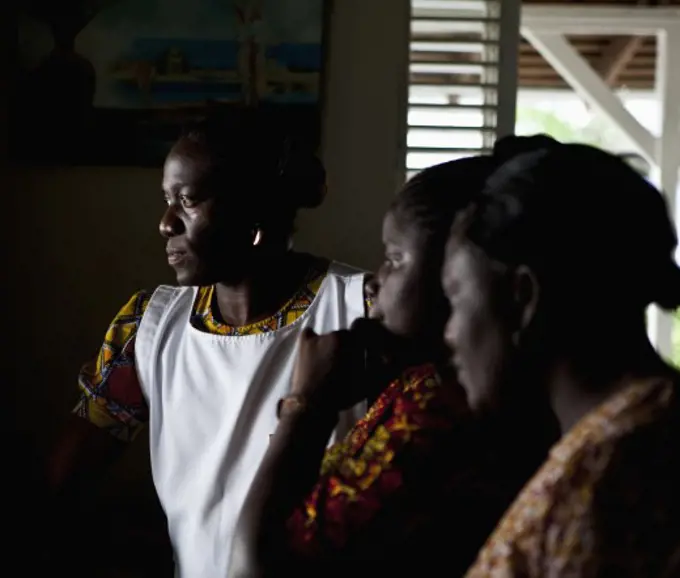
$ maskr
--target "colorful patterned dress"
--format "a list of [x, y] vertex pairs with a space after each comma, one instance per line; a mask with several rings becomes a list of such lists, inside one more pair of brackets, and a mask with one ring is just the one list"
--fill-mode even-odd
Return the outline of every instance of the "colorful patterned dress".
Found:
[[[135, 337], [152, 293], [143, 291], [134, 295], [122, 308], [111, 323], [97, 357], [83, 367], [79, 375], [80, 399], [74, 410], [77, 415], [106, 430], [122, 441], [132, 441], [148, 422], [148, 411], [138, 379], [135, 364]], [[310, 269], [300, 289], [275, 315], [250, 325], [238, 327], [222, 323], [213, 313], [214, 286], [199, 288], [190, 322], [196, 328], [207, 333], [235, 336], [269, 332], [293, 323], [307, 310], [317, 294], [326, 275], [329, 264], [328, 260], [316, 259]]]
[[466, 578], [557, 577], [666, 578], [680, 575], [680, 408], [677, 386], [673, 380], [656, 380], [632, 383], [581, 420], [551, 451], [549, 459], [516, 500], [479, 555]]
[[511, 460], [511, 432], [504, 436], [508, 443], [498, 443], [498, 433], [472, 419], [462, 389], [455, 383], [443, 381], [432, 364], [407, 370], [385, 390], [365, 416], [343, 442], [330, 447], [324, 457], [318, 482], [288, 520], [289, 547], [298, 559], [312, 567], [321, 565], [324, 577], [349, 572], [356, 576], [370, 574], [374, 568], [382, 575], [406, 575], [412, 571], [424, 576], [439, 575], [442, 568], [462, 574], [472, 561], [482, 544], [520, 489], [545, 458], [550, 443], [526, 444]]

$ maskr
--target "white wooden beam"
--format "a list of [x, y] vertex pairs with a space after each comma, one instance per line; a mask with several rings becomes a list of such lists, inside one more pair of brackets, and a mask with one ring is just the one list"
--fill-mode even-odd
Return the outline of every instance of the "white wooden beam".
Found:
[[597, 70], [602, 77], [609, 86], [614, 86], [621, 75], [640, 49], [645, 41], [645, 37], [641, 36], [616, 36], [603, 51], [602, 56], [598, 59]]
[[[621, 75], [643, 45], [645, 40], [645, 36], [616, 36], [610, 42], [603, 52], [597, 63], [596, 68], [598, 72], [609, 86], [614, 86]], [[637, 0], [637, 5], [640, 6], [658, 5], [660, 0]]]
[[641, 155], [656, 166], [656, 139], [625, 107], [622, 102], [612, 91], [603, 80], [563, 36], [552, 33], [538, 33], [526, 25], [522, 29], [522, 34], [557, 72], [587, 104], [598, 110], [618, 126], [632, 141]]
[[522, 25], [542, 34], [546, 32], [580, 35], [654, 35], [660, 30], [664, 30], [680, 22], [680, 8], [654, 7], [646, 7], [588, 6], [581, 3], [567, 5], [563, 4], [549, 5], [524, 5], [522, 11]]
[[[657, 71], [656, 75], [658, 96], [660, 101], [662, 134], [657, 144], [657, 168], [653, 178], [666, 196], [669, 210], [677, 225], [677, 200], [680, 165], [680, 24], [658, 33], [657, 40]], [[650, 338], [663, 357], [670, 358], [672, 353], [673, 316], [654, 308], [650, 313]]]
[[675, 219], [676, 213], [676, 197], [678, 186], [678, 173], [680, 169], [680, 24], [673, 30], [669, 29], [658, 34], [657, 41], [657, 59], [656, 86], [660, 101], [662, 134], [657, 144], [657, 156], [659, 171], [659, 186], [666, 194], [670, 209]]

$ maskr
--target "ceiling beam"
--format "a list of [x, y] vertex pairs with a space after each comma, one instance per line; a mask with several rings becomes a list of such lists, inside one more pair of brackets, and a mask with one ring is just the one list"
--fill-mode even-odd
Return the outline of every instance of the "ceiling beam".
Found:
[[[614, 86], [622, 73], [637, 54], [644, 42], [644, 37], [640, 36], [626, 36], [614, 38], [604, 50], [596, 65], [596, 69], [601, 75], [605, 81], [610, 86]], [[637, 6], [657, 6], [661, 3], [665, 3], [663, 0], [637, 0]]]
[[596, 65], [596, 69], [608, 85], [613, 86], [616, 84], [620, 76], [638, 52], [644, 42], [645, 37], [641, 36], [626, 36], [613, 39], [605, 48]]
[[612, 6], [587, 6], [583, 4], [571, 3], [567, 5], [563, 4], [525, 4], [522, 9], [522, 25], [540, 33], [551, 33], [581, 35], [654, 35], [659, 31], [671, 28], [680, 22], [680, 9], [668, 7]]
[[622, 102], [606, 84], [603, 80], [563, 36], [552, 33], [538, 33], [524, 26], [523, 34], [541, 54], [553, 68], [574, 90], [583, 100], [618, 126], [632, 141], [640, 153], [651, 163], [656, 163], [656, 148], [658, 139], [647, 130], [626, 108]]

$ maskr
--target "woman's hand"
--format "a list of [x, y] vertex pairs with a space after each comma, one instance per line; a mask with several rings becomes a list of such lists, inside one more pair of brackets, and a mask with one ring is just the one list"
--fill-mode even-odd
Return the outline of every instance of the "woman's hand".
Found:
[[376, 321], [365, 319], [358, 319], [349, 330], [338, 331], [320, 336], [310, 329], [305, 330], [301, 336], [300, 347], [293, 375], [292, 394], [302, 395], [309, 403], [319, 404], [330, 411], [342, 411], [367, 398], [373, 398], [388, 385], [390, 378], [387, 368], [392, 365], [391, 359], [397, 350], [397, 340]]
[[338, 412], [351, 407], [366, 397], [362, 387], [363, 379], [364, 358], [363, 349], [357, 339], [347, 330], [337, 331], [320, 336], [310, 329], [306, 329], [301, 335], [300, 346], [294, 370], [291, 393], [302, 396], [309, 404], [322, 407], [330, 412]]

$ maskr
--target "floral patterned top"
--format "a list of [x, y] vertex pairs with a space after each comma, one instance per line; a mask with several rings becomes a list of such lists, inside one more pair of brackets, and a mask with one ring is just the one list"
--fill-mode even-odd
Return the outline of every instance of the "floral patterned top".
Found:
[[[151, 297], [151, 292], [142, 291], [132, 296], [120, 310], [111, 323], [97, 357], [83, 366], [78, 379], [81, 396], [73, 412], [123, 441], [130, 441], [136, 437], [148, 421], [148, 411], [138, 379], [135, 364], [135, 340], [138, 329]], [[308, 309], [318, 292], [327, 273], [330, 261], [316, 257], [312, 262], [302, 285], [286, 304], [271, 317], [246, 326], [237, 327], [224, 323], [215, 315], [213, 306], [214, 286], [199, 287], [190, 320], [192, 326], [204, 332], [227, 336], [248, 335], [273, 331], [293, 323]]]
[[549, 459], [518, 497], [480, 553], [477, 561], [467, 574], [467, 578], [558, 577], [589, 577], [644, 578], [679, 576], [680, 563], [680, 417], [677, 387], [673, 380], [656, 380], [632, 383], [582, 419], [551, 451]]
[[[516, 460], [508, 467], [505, 450], [497, 443], [486, 445], [479, 426], [469, 413], [464, 392], [458, 384], [442, 380], [433, 365], [426, 365], [406, 371], [386, 389], [346, 438], [326, 451], [317, 483], [288, 520], [289, 547], [302, 562], [325, 562], [324, 575], [341, 575], [346, 568], [356, 574], [358, 561], [364, 565], [369, 561], [379, 563], [381, 576], [393, 571], [402, 576], [409, 566], [426, 576], [427, 566], [439, 574], [442, 557], [449, 570], [458, 569], [459, 575], [468, 567], [486, 538], [521, 487], [545, 458], [548, 444], [538, 453], [526, 450], [527, 459]], [[413, 554], [409, 557], [393, 556], [402, 547]]]

